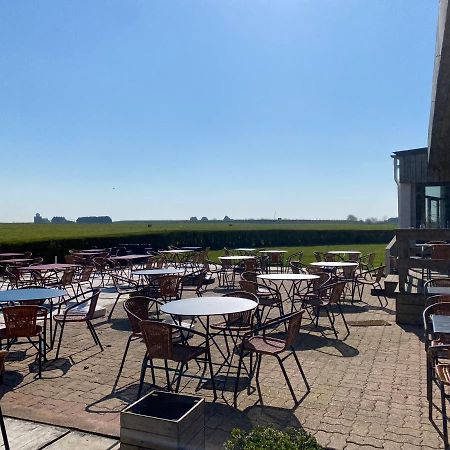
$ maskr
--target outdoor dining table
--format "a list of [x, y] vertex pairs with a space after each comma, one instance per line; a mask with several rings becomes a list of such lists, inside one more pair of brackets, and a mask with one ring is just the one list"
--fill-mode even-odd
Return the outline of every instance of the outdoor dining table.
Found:
[[189, 256], [193, 253], [193, 250], [183, 249], [174, 249], [170, 250], [163, 250], [158, 253], [160, 253], [166, 256], [168, 260], [170, 260], [175, 266], [180, 265], [186, 261]]
[[185, 272], [185, 270], [183, 269], [172, 267], [167, 267], [169, 268], [149, 269], [143, 269], [131, 271], [133, 275], [146, 276], [161, 276], [175, 274], [180, 274]]
[[24, 253], [13, 253], [9, 252], [11, 253], [0, 253], [0, 259], [3, 259], [12, 258], [24, 256]]
[[194, 251], [198, 251], [202, 249], [202, 247], [198, 246], [185, 246], [181, 247], [181, 250]]
[[21, 271], [25, 272], [30, 271], [57, 271], [75, 268], [79, 267], [79, 266], [75, 264], [55, 263], [51, 263], [49, 264], [38, 264], [33, 266], [29, 266], [19, 267], [18, 270]]
[[[270, 274], [262, 274], [257, 276], [257, 278], [266, 281], [272, 282], [276, 284], [275, 282], [280, 282], [280, 289], [283, 289], [287, 297], [291, 302], [291, 311], [295, 310], [294, 309], [294, 300], [295, 292], [298, 291], [298, 284], [304, 281], [310, 282], [320, 278], [318, 275], [299, 273], [300, 274], [288, 273], [274, 273]], [[286, 281], [291, 282], [289, 289], [285, 284]]]
[[346, 267], [354, 267], [358, 265], [359, 264], [355, 262], [335, 261], [321, 261], [319, 262], [314, 262], [310, 263], [311, 266], [324, 268], [329, 269], [336, 269]]
[[328, 251], [327, 254], [332, 255], [334, 255], [339, 257], [342, 259], [346, 258], [345, 257], [349, 258], [353, 257], [354, 258], [358, 258], [361, 254], [361, 252], [360, 251], [348, 250], [336, 250], [334, 251]]
[[30, 258], [13, 258], [11, 259], [0, 259], [0, 265], [18, 265], [31, 262], [34, 259]]
[[242, 255], [230, 255], [228, 256], [221, 256], [220, 255], [219, 260], [223, 261], [222, 260], [226, 261], [235, 262], [246, 260], [255, 259], [255, 257], [254, 256]]
[[25, 288], [0, 291], [0, 303], [27, 302], [50, 300], [50, 336], [51, 338], [53, 328], [52, 323], [53, 303], [52, 299], [54, 298], [61, 297], [67, 294], [66, 290], [54, 288]]
[[219, 316], [225, 317], [229, 314], [246, 312], [256, 309], [258, 305], [255, 301], [239, 297], [205, 296], [201, 298], [184, 299], [172, 301], [165, 304], [160, 307], [160, 311], [170, 315], [177, 324], [177, 317], [183, 316], [192, 317], [197, 317], [199, 321], [205, 329], [206, 341], [206, 346], [209, 346], [209, 341], [211, 340], [224, 358], [224, 363], [220, 364], [220, 368], [230, 362], [212, 336], [210, 330], [210, 317]]

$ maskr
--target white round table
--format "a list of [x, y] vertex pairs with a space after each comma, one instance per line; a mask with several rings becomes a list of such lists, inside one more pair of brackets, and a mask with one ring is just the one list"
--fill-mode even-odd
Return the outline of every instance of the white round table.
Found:
[[359, 255], [362, 253], [359, 251], [341, 250], [337, 251], [330, 251], [326, 252], [329, 254], [336, 255]]
[[260, 250], [259, 253], [277, 253], [279, 254], [283, 253], [287, 253], [289, 251], [285, 250], [279, 250], [276, 249], [272, 250]]
[[[295, 310], [294, 309], [295, 292], [297, 291], [300, 294], [298, 290], [298, 285], [303, 281], [308, 281], [308, 287], [311, 281], [321, 278], [317, 275], [310, 274], [306, 274], [298, 273], [300, 274], [286, 273], [273, 273], [271, 274], [262, 274], [257, 276], [258, 279], [266, 280], [275, 284], [275, 282], [280, 282], [280, 290], [283, 289], [287, 297], [291, 302], [291, 311]], [[286, 281], [290, 281], [291, 283], [289, 290], [285, 283]]]
[[160, 307], [161, 311], [167, 314], [178, 316], [195, 316], [200, 317], [221, 316], [234, 313], [244, 312], [255, 309], [257, 307], [257, 303], [246, 298], [236, 297], [205, 296], [200, 298], [186, 299], [172, 301], [165, 304]]
[[353, 267], [358, 265], [358, 263], [354, 262], [334, 261], [323, 261], [319, 262], [313, 262], [309, 264], [312, 266], [326, 268], [334, 269], [346, 267]]
[[0, 291], [0, 303], [14, 302], [19, 301], [29, 301], [44, 300], [63, 296], [67, 294], [66, 290], [61, 289], [45, 288], [33, 288], [27, 289], [21, 288], [23, 289], [15, 289]]
[[148, 269], [136, 270], [132, 272], [133, 275], [146, 276], [160, 276], [174, 274], [180, 274], [186, 272], [184, 271], [186, 270], [177, 268], [171, 267], [167, 268], [153, 269]]
[[238, 261], [254, 259], [256, 258], [254, 256], [240, 255], [231, 255], [229, 256], [220, 256], [219, 258], [220, 260], [231, 261]]

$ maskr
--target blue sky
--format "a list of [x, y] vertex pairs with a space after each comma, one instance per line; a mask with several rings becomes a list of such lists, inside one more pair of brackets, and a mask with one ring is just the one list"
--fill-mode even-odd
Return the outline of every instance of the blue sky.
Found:
[[266, 0], [38, 1], [0, 1], [0, 146], [2, 163], [0, 221], [30, 221], [36, 211], [46, 216], [110, 215], [114, 219], [184, 219], [194, 215], [221, 218], [225, 215], [235, 218], [283, 217], [288, 218], [344, 218], [351, 213], [363, 218], [396, 215], [396, 192], [390, 155], [395, 150], [426, 146], [430, 105], [438, 0]]

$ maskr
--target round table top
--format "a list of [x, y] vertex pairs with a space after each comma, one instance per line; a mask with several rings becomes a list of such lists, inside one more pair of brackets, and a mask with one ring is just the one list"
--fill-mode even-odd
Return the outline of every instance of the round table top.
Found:
[[317, 279], [319, 278], [319, 276], [310, 274], [305, 274], [299, 273], [301, 274], [285, 273], [274, 273], [272, 274], [262, 274], [257, 276], [257, 278], [268, 280], [277, 281], [305, 281]]
[[361, 253], [360, 251], [344, 250], [340, 250], [338, 251], [330, 251], [326, 252], [329, 254], [336, 255], [360, 255]]
[[29, 262], [33, 260], [32, 258], [14, 258], [12, 259], [0, 259], [0, 264], [12, 264]]
[[7, 258], [23, 256], [25, 254], [23, 253], [0, 253], [0, 258]]
[[156, 276], [161, 275], [178, 274], [183, 273], [186, 271], [184, 269], [174, 268], [161, 268], [159, 269], [147, 269], [137, 270], [132, 272], [133, 275], [154, 275]]
[[63, 264], [65, 263], [57, 264], [59, 263], [53, 264], [41, 264], [32, 266], [22, 267], [17, 268], [17, 270], [22, 271], [36, 271], [57, 270], [74, 269], [78, 267], [80, 267], [74, 264]]
[[238, 251], [242, 251], [251, 252], [258, 250], [254, 248], [237, 248], [234, 250]]
[[260, 250], [259, 253], [286, 253], [289, 251], [285, 250]]
[[336, 262], [328, 261], [322, 261], [320, 262], [314, 262], [310, 263], [310, 265], [318, 267], [332, 268], [349, 267], [353, 267], [358, 265], [358, 263], [354, 262], [350, 262], [334, 261]]
[[239, 297], [233, 297], [205, 296], [200, 298], [186, 299], [178, 300], [169, 302], [161, 306], [160, 310], [165, 313], [172, 315], [187, 316], [208, 316], [223, 315], [248, 311], [257, 308], [257, 303], [251, 300]]
[[174, 254], [189, 253], [193, 250], [183, 249], [174, 249], [172, 250], [164, 250], [159, 252], [161, 253]]
[[115, 260], [125, 260], [144, 259], [148, 259], [149, 257], [149, 255], [147, 254], [143, 255], [129, 254], [131, 255], [115, 256], [111, 257], [108, 259]]
[[238, 255], [231, 255], [227, 256], [220, 256], [219, 259], [222, 260], [231, 261], [244, 260], [255, 259], [255, 257], [254, 256]]
[[41, 300], [62, 296], [68, 293], [64, 290], [60, 289], [46, 288], [32, 288], [28, 289], [14, 289], [10, 290], [0, 291], [0, 302], [24, 301]]
[[182, 249], [180, 250], [185, 250], [192, 251], [201, 250], [202, 248], [203, 247], [195, 246], [184, 246], [180, 248]]

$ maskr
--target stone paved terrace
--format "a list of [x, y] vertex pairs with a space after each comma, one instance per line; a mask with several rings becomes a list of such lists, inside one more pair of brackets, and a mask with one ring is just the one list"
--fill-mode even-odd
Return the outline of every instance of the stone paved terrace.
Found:
[[[255, 389], [249, 396], [244, 386], [238, 398], [238, 409], [232, 407], [233, 375], [216, 403], [211, 403], [212, 395], [210, 386], [206, 385], [198, 392], [208, 400], [206, 419], [207, 448], [221, 448], [233, 427], [247, 428], [263, 424], [273, 424], [278, 427], [301, 426], [315, 435], [321, 445], [337, 449], [383, 448], [387, 449], [444, 448], [436, 430], [428, 420], [425, 390], [425, 354], [422, 339], [422, 330], [418, 328], [400, 328], [394, 321], [394, 303], [391, 299], [387, 308], [380, 308], [377, 298], [366, 294], [363, 303], [346, 304], [344, 309], [347, 319], [352, 322], [350, 335], [345, 341], [337, 340], [328, 328], [314, 329], [305, 320], [296, 344], [296, 349], [312, 389], [297, 408], [293, 408], [293, 402], [276, 361], [270, 358], [263, 359], [261, 370], [262, 403]], [[102, 353], [94, 346], [87, 328], [74, 325], [67, 325], [59, 360], [53, 360], [56, 351], [51, 351], [41, 380], [35, 379], [34, 350], [25, 345], [12, 347], [4, 378], [2, 406], [5, 415], [115, 437], [119, 436], [119, 413], [126, 405], [135, 400], [144, 348], [139, 341], [132, 343], [123, 373], [116, 386], [116, 377], [128, 334], [128, 323], [120, 303], [110, 324], [103, 318], [97, 319], [95, 325], [105, 349]], [[299, 397], [305, 392], [304, 385], [290, 358], [285, 363]], [[183, 379], [181, 391], [193, 394], [198, 381]], [[109, 305], [114, 296], [107, 290], [101, 294], [102, 304]], [[164, 388], [164, 374], [157, 370], [157, 386]], [[338, 318], [337, 327], [344, 332], [343, 323]], [[213, 350], [213, 360], [220, 360], [218, 352]], [[321, 317], [321, 323], [327, 326], [327, 318]], [[153, 387], [147, 382], [145, 392]]]

